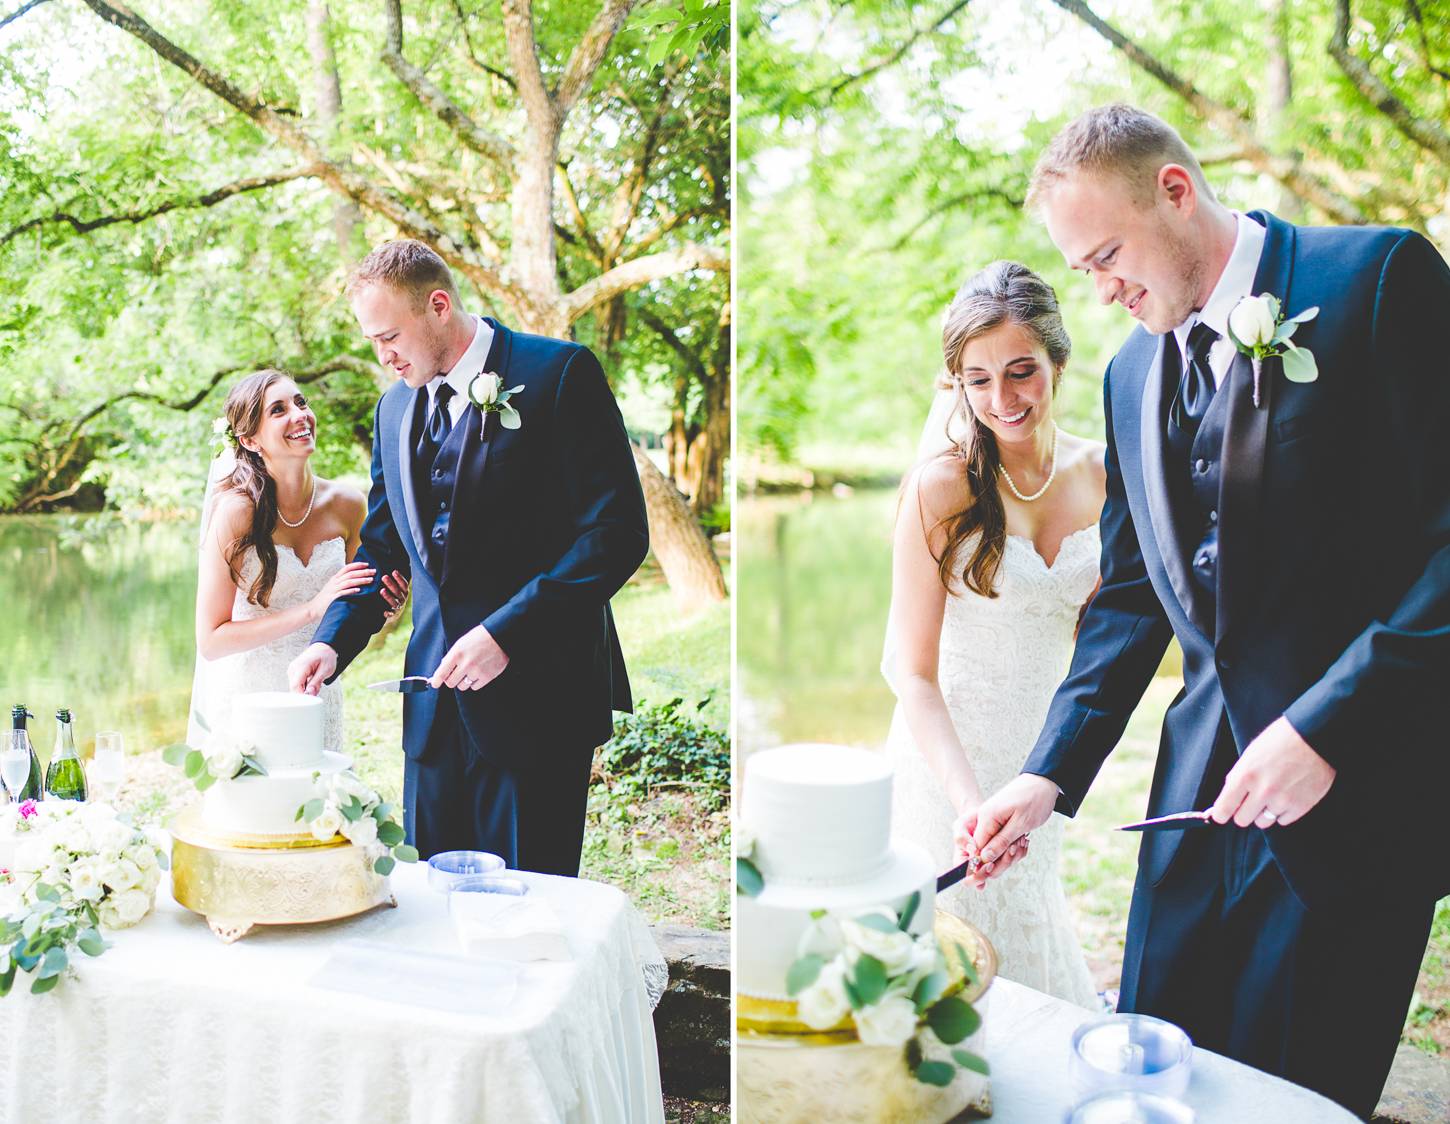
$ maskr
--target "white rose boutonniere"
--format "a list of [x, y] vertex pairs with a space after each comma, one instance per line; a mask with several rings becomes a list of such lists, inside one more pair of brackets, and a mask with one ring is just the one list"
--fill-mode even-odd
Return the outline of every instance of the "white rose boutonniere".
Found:
[[521, 425], [521, 419], [517, 410], [509, 404], [511, 396], [522, 391], [525, 387], [521, 384], [504, 391], [502, 377], [496, 373], [485, 372], [473, 377], [468, 383], [467, 392], [470, 402], [484, 414], [495, 412], [500, 415], [500, 424], [506, 429], [518, 429]]
[[1239, 351], [1251, 358], [1253, 371], [1255, 409], [1260, 406], [1260, 379], [1263, 359], [1272, 356], [1281, 357], [1284, 374], [1289, 381], [1299, 383], [1314, 382], [1318, 377], [1317, 365], [1312, 353], [1306, 348], [1296, 347], [1291, 338], [1299, 324], [1314, 319], [1320, 311], [1317, 305], [1288, 318], [1282, 315], [1280, 301], [1270, 293], [1243, 297], [1229, 314], [1228, 323], [1229, 335]]

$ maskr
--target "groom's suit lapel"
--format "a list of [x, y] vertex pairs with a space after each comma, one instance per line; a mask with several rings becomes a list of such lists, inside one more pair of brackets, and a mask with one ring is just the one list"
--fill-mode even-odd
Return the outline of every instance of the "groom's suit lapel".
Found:
[[1177, 387], [1170, 375], [1176, 364], [1165, 370], [1167, 348], [1177, 348], [1176, 338], [1169, 332], [1159, 337], [1152, 361], [1147, 367], [1142, 398], [1141, 427], [1141, 453], [1144, 487], [1154, 537], [1159, 545], [1161, 560], [1174, 594], [1189, 620], [1206, 636], [1213, 635], [1213, 626], [1197, 584], [1188, 570], [1188, 559], [1181, 533], [1189, 513], [1175, 511], [1169, 487], [1171, 467], [1168, 461], [1169, 451], [1165, 439], [1168, 411]]
[[[445, 542], [440, 581], [446, 586], [453, 569], [474, 562], [466, 548], [454, 545], [474, 541], [472, 524], [483, 516], [481, 500], [488, 453], [501, 427], [500, 415], [496, 412], [485, 413], [470, 404], [465, 413], [466, 431], [455, 480], [448, 537]], [[512, 381], [509, 368], [512, 349], [512, 332], [488, 317], [494, 333], [483, 371], [501, 375], [504, 391], [519, 383]]]
[[[1218, 564], [1216, 583], [1217, 616], [1214, 640], [1219, 645], [1247, 603], [1253, 587], [1248, 581], [1261, 535], [1259, 520], [1269, 422], [1274, 404], [1275, 388], [1281, 368], [1279, 360], [1267, 359], [1262, 363], [1259, 408], [1254, 408], [1252, 366], [1249, 358], [1238, 352], [1220, 393], [1231, 394], [1222, 450], [1222, 474], [1220, 486]], [[1271, 293], [1280, 299], [1285, 315], [1300, 311], [1289, 306], [1295, 243], [1295, 228], [1262, 211], [1253, 214], [1266, 224], [1266, 239], [1250, 294]]]
[[413, 479], [414, 450], [422, 430], [417, 415], [427, 407], [427, 388], [415, 388], [410, 391], [400, 411], [400, 423], [397, 440], [397, 451], [402, 498], [406, 513], [406, 520], [419, 560], [425, 562], [428, 556], [425, 530], [422, 526], [416, 503]]

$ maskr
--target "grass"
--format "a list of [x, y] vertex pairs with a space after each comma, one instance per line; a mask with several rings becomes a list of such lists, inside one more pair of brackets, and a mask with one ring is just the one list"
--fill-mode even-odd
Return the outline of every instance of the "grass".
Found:
[[[1121, 973], [1128, 910], [1137, 861], [1138, 834], [1113, 831], [1114, 826], [1144, 817], [1163, 715], [1182, 682], [1173, 676], [1156, 677], [1136, 711], [1117, 749], [1110, 755], [1078, 813], [1066, 826], [1062, 856], [1062, 873], [1077, 932], [1099, 989], [1117, 986]], [[1450, 1061], [1450, 897], [1440, 901], [1401, 1041]]]

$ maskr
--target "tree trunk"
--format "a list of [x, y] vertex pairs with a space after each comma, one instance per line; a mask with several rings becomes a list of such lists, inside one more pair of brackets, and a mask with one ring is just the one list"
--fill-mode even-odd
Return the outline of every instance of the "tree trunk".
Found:
[[680, 609], [687, 612], [724, 601], [728, 596], [720, 565], [706, 536], [677, 489], [660, 473], [641, 448], [635, 446], [634, 455], [647, 507], [651, 548], [659, 562]]
[[[337, 127], [341, 112], [341, 87], [330, 30], [330, 15], [326, 0], [309, 0], [306, 16], [308, 46], [313, 68], [315, 106], [314, 111], [321, 143], [330, 156], [338, 158], [336, 141]], [[356, 237], [363, 220], [361, 210], [356, 201], [338, 194], [333, 205], [333, 227], [340, 257], [345, 268], [350, 268], [356, 260]]]
[[[1266, 41], [1269, 57], [1266, 75], [1266, 132], [1269, 143], [1274, 149], [1299, 163], [1303, 153], [1284, 145], [1284, 134], [1288, 124], [1288, 115], [1292, 102], [1292, 79], [1287, 32], [1287, 14], [1284, 0], [1265, 0], [1264, 4], [1268, 27]], [[1287, 221], [1296, 223], [1304, 220], [1304, 207], [1301, 199], [1286, 186], [1281, 185], [1277, 214]]]

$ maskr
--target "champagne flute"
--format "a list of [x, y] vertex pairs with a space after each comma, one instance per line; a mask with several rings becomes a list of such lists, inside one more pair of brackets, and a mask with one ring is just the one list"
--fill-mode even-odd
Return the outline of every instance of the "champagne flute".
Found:
[[98, 798], [107, 803], [113, 802], [125, 778], [125, 764], [122, 733], [112, 731], [97, 733], [90, 777]]
[[24, 730], [3, 731], [6, 736], [0, 742], [0, 779], [10, 794], [12, 800], [18, 801], [29, 776], [31, 755], [27, 734]]

